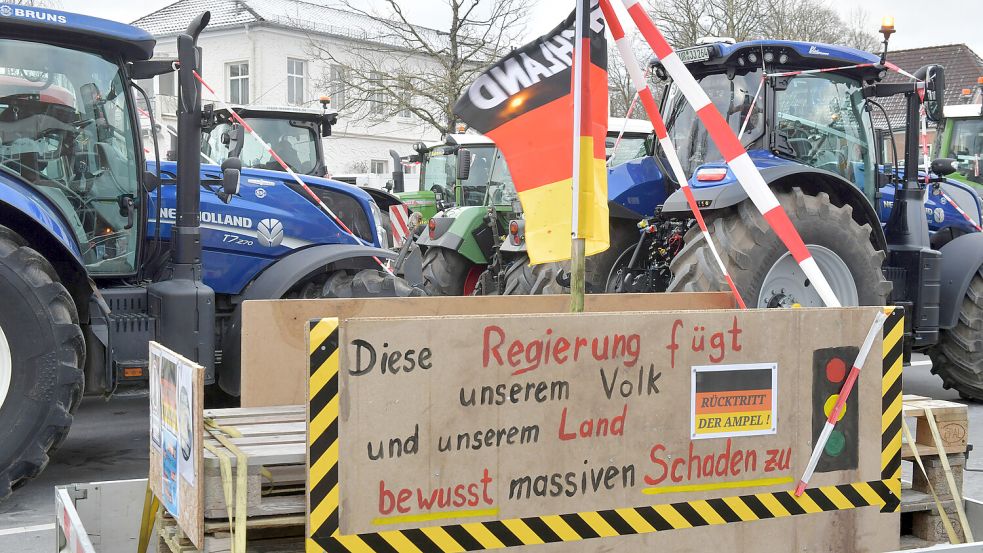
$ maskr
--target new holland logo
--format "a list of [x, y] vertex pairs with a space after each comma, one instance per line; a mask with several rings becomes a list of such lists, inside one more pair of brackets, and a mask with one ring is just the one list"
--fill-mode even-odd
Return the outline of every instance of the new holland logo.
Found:
[[284, 236], [284, 232], [283, 227], [280, 221], [276, 219], [262, 219], [257, 226], [256, 235], [260, 245], [267, 247], [274, 247], [278, 246], [282, 243]]
[[808, 54], [812, 55], [829, 56], [829, 52], [826, 52], [818, 49], [814, 46], [810, 46], [808, 53]]

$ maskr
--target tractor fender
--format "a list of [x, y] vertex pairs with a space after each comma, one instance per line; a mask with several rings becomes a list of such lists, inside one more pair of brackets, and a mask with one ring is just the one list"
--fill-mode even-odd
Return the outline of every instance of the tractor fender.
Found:
[[967, 292], [971, 280], [983, 264], [983, 234], [977, 232], [960, 236], [954, 239], [941, 248], [941, 289], [939, 329], [950, 329], [956, 326], [958, 319], [960, 308]]
[[[242, 302], [246, 300], [279, 299], [296, 284], [318, 272], [340, 268], [368, 268], [377, 267], [376, 262], [370, 257], [393, 258], [397, 256], [395, 252], [372, 247], [357, 245], [322, 245], [303, 249], [290, 254], [271, 265], [247, 286], [243, 293], [233, 299], [237, 305], [222, 338], [223, 360], [223, 368], [218, 375], [218, 381], [221, 388], [228, 393], [238, 396], [241, 382], [241, 351], [238, 347], [227, 349], [228, 344], [239, 345], [241, 341], [242, 323]], [[236, 367], [228, 371], [227, 367]]]
[[346, 268], [378, 268], [377, 264], [371, 257], [393, 259], [397, 257], [397, 252], [368, 246], [349, 244], [326, 244], [297, 250], [273, 263], [251, 282], [237, 298], [237, 302], [258, 299], [279, 299], [295, 285], [322, 270], [327, 270], [331, 266], [343, 263]]
[[388, 213], [389, 207], [403, 203], [398, 197], [386, 191], [379, 189], [366, 186], [361, 186], [362, 190], [369, 194], [381, 210], [384, 213]]
[[[760, 172], [766, 183], [774, 190], [789, 190], [795, 187], [801, 188], [806, 194], [813, 195], [824, 192], [830, 195], [833, 205], [850, 205], [853, 209], [853, 219], [862, 225], [867, 223], [871, 228], [871, 239], [875, 247], [883, 251], [887, 251], [887, 243], [876, 212], [871, 204], [860, 188], [835, 173], [795, 163], [788, 163], [783, 165], [761, 168]], [[705, 187], [690, 186], [694, 196], [704, 214], [733, 206], [747, 199], [748, 195], [734, 177], [729, 173], [723, 184]], [[665, 201], [662, 214], [689, 214], [690, 209], [682, 190], [677, 190]]]
[[467, 206], [452, 208], [444, 211], [431, 218], [434, 228], [433, 236], [428, 230], [424, 230], [416, 242], [425, 248], [440, 247], [455, 251], [473, 263], [485, 266], [489, 262], [487, 257], [491, 252], [494, 245], [494, 238], [485, 220], [487, 208], [483, 206]]
[[31, 246], [45, 257], [55, 269], [60, 279], [74, 299], [82, 321], [87, 321], [89, 308], [89, 298], [95, 288], [85, 269], [74, 233], [71, 227], [57, 210], [48, 205], [48, 200], [20, 183], [0, 175], [0, 224], [14, 231], [27, 240]]

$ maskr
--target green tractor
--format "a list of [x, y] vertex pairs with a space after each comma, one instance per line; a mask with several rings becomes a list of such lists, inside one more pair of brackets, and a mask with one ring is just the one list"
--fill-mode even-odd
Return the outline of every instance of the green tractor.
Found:
[[956, 105], [948, 105], [944, 107], [944, 120], [940, 125], [936, 136], [935, 157], [954, 158], [960, 162], [960, 170], [949, 177], [972, 185], [979, 193], [983, 193], [983, 76], [975, 91], [965, 90], [963, 95], [968, 99], [968, 103]]
[[[431, 148], [423, 157], [420, 192], [410, 194], [433, 194], [435, 211], [427, 220], [426, 227], [415, 241], [423, 250], [423, 282], [425, 290], [431, 295], [470, 295], [483, 293], [479, 278], [494, 259], [510, 219], [519, 208], [517, 195], [506, 163], [500, 151], [490, 139], [481, 135], [456, 134], [448, 136], [445, 144]], [[403, 201], [411, 205], [404, 195]]]

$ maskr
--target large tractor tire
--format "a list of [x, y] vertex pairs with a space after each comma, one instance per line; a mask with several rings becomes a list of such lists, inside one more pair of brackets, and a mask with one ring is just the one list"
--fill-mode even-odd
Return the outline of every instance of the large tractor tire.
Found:
[[[842, 305], [885, 305], [892, 286], [884, 277], [881, 268], [886, 253], [875, 249], [870, 241], [871, 227], [854, 222], [851, 206], [834, 206], [825, 192], [811, 197], [797, 188], [789, 192], [777, 192], [777, 197]], [[750, 201], [746, 200], [726, 212], [706, 219], [712, 238], [746, 304], [750, 307], [790, 307], [796, 304], [806, 307], [824, 305], [818, 294], [785, 247]], [[685, 246], [669, 265], [673, 276], [668, 288], [670, 292], [728, 291], [729, 287], [719, 269], [699, 227], [692, 227], [684, 237]]]
[[380, 270], [366, 269], [358, 271], [350, 271], [342, 270], [331, 273], [325, 278], [310, 281], [288, 293], [288, 297], [301, 299], [324, 298], [360, 298], [383, 297], [416, 297], [425, 295], [424, 291], [411, 285], [403, 279]]
[[51, 264], [14, 232], [0, 225], [0, 502], [14, 489], [39, 474], [48, 462], [48, 453], [60, 444], [67, 435], [82, 395], [85, 345], [74, 301], [60, 281]]
[[569, 293], [569, 288], [561, 285], [557, 280], [557, 276], [562, 272], [570, 272], [570, 262], [545, 263], [531, 266], [528, 257], [525, 256], [511, 264], [506, 271], [504, 291], [504, 295], [544, 295]]
[[485, 266], [477, 265], [455, 251], [440, 247], [430, 247], [426, 251], [422, 261], [423, 285], [427, 294], [431, 296], [451, 296], [472, 295]]
[[983, 268], [980, 268], [972, 279], [961, 306], [956, 326], [951, 329], [941, 331], [939, 343], [929, 351], [933, 367], [931, 372], [942, 377], [944, 388], [955, 388], [963, 398], [983, 402]]

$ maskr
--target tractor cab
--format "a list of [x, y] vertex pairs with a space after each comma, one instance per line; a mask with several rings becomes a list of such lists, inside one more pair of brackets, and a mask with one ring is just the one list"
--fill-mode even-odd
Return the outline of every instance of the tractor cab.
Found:
[[[233, 106], [233, 110], [262, 137], [275, 137], [275, 141], [270, 144], [287, 165], [298, 174], [322, 177], [327, 175], [321, 138], [330, 136], [332, 127], [337, 121], [338, 115], [336, 111], [327, 109], [326, 102], [322, 110], [292, 106]], [[250, 134], [245, 132], [226, 109], [211, 109], [207, 105], [205, 109], [208, 124], [204, 125], [201, 146], [203, 159], [211, 164], [220, 165], [228, 158], [240, 158], [244, 168], [264, 169], [278, 171], [283, 169], [265, 147]]]
[[978, 193], [983, 193], [983, 134], [983, 98], [979, 97], [983, 89], [983, 83], [980, 84], [974, 103], [948, 105], [944, 107], [944, 120], [937, 134], [936, 151], [940, 157], [953, 158], [960, 162], [959, 170], [950, 177], [974, 186]]
[[[794, 173], [808, 172], [808, 179], [847, 184], [861, 191], [868, 201], [853, 200], [854, 209], [876, 208], [868, 214], [886, 224], [894, 203], [896, 187], [892, 180], [904, 174], [904, 168], [884, 165], [871, 113], [879, 113], [879, 101], [869, 96], [888, 71], [879, 56], [843, 46], [778, 40], [758, 40], [739, 43], [710, 43], [680, 50], [679, 55], [766, 179], [788, 177]], [[662, 107], [669, 135], [697, 197], [709, 209], [720, 206], [722, 187], [738, 184], [706, 127], [658, 62], [654, 62], [655, 75], [667, 84]], [[935, 244], [972, 231], [983, 215], [979, 199], [966, 184], [950, 180], [934, 188], [925, 205], [925, 215]], [[689, 211], [681, 196], [668, 199], [665, 210]], [[943, 191], [968, 213], [969, 220], [941, 195]], [[661, 149], [656, 157], [663, 167], [668, 167]], [[675, 184], [671, 171], [663, 171], [670, 183]]]
[[[447, 137], [445, 144], [434, 147], [426, 154], [421, 171], [421, 190], [429, 190], [460, 207], [491, 205], [510, 205], [516, 194], [509, 170], [502, 154], [493, 141], [483, 136], [477, 135], [452, 134]], [[465, 167], [461, 167], [465, 156], [466, 160]], [[465, 150], [469, 153], [461, 155], [461, 150]]]
[[[833, 173], [863, 189], [870, 199], [874, 197], [876, 164], [871, 146], [873, 139], [871, 120], [864, 110], [863, 85], [884, 76], [878, 56], [847, 47], [776, 40], [759, 40], [734, 44], [720, 43], [706, 44], [678, 51], [680, 56], [743, 145], [757, 162], [769, 165], [798, 163]], [[662, 109], [669, 134], [687, 174], [693, 175], [693, 187], [712, 186], [725, 180], [723, 159], [707, 130], [674, 83], [669, 82]], [[656, 62], [655, 74], [668, 82], [665, 70]]]
[[[141, 241], [140, 209], [143, 152], [138, 134], [139, 124], [130, 93], [127, 63], [150, 58], [155, 43], [151, 36], [137, 29], [79, 15], [37, 10], [29, 7], [2, 5], [0, 13], [5, 16], [0, 37], [0, 180], [6, 185], [0, 195], [5, 203], [24, 204], [18, 196], [44, 198], [22, 208], [49, 220], [61, 245], [95, 277], [132, 275], [138, 270], [137, 248]], [[51, 23], [47, 18], [55, 18], [54, 23], [72, 27], [58, 33], [49, 32]]]

